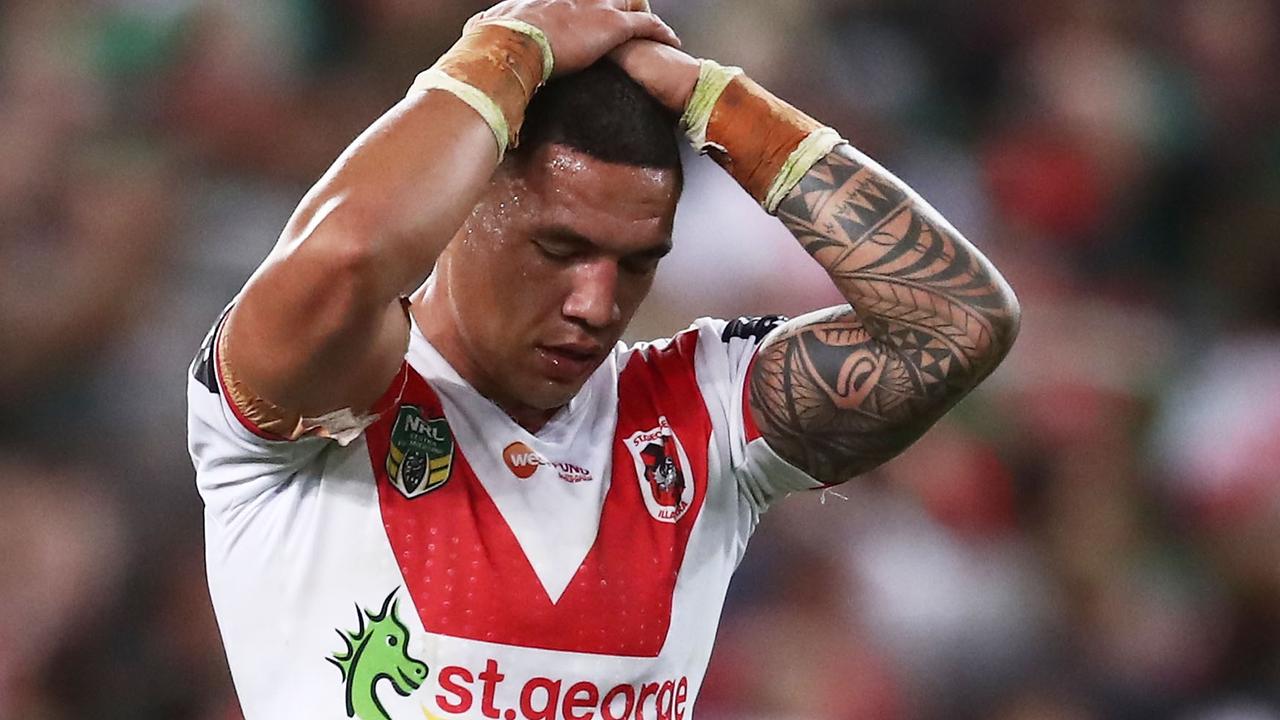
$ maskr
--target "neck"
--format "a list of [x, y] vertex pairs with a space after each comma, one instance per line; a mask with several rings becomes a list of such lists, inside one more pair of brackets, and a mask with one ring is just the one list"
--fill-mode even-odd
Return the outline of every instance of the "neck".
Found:
[[541, 410], [530, 408], [523, 410], [514, 410], [505, 406], [500, 402], [489, 398], [514, 421], [531, 434], [535, 434], [540, 430], [559, 412], [559, 408], [551, 410]]
[[431, 344], [460, 376], [479, 393], [499, 408], [515, 422], [530, 433], [536, 433], [554, 417], [560, 408], [540, 409], [511, 399], [498, 390], [498, 384], [474, 362], [459, 332], [453, 315], [442, 300], [442, 293], [432, 292], [430, 286], [425, 286], [412, 296], [410, 311], [423, 334]]

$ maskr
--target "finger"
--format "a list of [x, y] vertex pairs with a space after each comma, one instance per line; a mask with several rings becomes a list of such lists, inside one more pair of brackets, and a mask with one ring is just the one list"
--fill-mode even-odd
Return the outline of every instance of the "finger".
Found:
[[654, 14], [649, 13], [631, 12], [624, 16], [629, 33], [629, 37], [633, 39], [637, 38], [654, 40], [675, 47], [681, 47], [682, 43], [674, 30]]

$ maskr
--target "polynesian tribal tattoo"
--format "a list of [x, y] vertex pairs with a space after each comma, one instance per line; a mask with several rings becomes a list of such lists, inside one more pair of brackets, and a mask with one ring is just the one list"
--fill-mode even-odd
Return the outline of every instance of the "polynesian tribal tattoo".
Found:
[[761, 349], [751, 379], [752, 405], [763, 435], [777, 453], [826, 484], [840, 483], [893, 457], [917, 439], [958, 400], [989, 374], [1007, 353], [1018, 330], [1018, 308], [1011, 290], [988, 260], [898, 180], [845, 144], [817, 164], [779, 207], [778, 216], [809, 253], [824, 267], [849, 304], [792, 321], [777, 338]]

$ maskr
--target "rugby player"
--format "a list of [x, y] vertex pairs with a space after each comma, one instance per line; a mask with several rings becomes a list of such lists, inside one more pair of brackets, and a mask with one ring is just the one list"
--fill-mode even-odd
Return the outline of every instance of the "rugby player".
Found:
[[[638, 0], [507, 0], [469, 20], [457, 44], [414, 81], [408, 95], [359, 137], [302, 200], [276, 247], [212, 330], [191, 370], [189, 440], [205, 509], [209, 582], [234, 680], [247, 718], [500, 718], [504, 720], [689, 719], [708, 661], [727, 585], [761, 513], [786, 494], [845, 482], [901, 452], [997, 366], [1015, 338], [1020, 313], [1013, 293], [987, 259], [909, 188], [828, 129], [731, 68], [686, 56], [673, 32]], [[849, 302], [796, 319], [699, 320], [674, 338], [632, 346], [618, 342], [668, 250], [681, 181], [676, 128], [786, 225]]]

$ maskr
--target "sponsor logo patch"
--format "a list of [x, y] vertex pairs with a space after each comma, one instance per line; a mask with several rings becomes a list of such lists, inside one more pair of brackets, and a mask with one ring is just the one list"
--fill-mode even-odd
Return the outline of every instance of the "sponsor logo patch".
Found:
[[589, 469], [571, 463], [559, 462], [552, 462], [523, 442], [519, 441], [509, 444], [502, 452], [504, 462], [513, 475], [522, 480], [532, 477], [540, 467], [550, 467], [556, 471], [561, 480], [570, 484], [591, 481], [594, 477]]
[[401, 405], [392, 431], [386, 465], [388, 477], [393, 486], [407, 498], [412, 499], [438, 488], [447, 482], [451, 474], [454, 449], [454, 441], [451, 430], [445, 418], [424, 418], [420, 407], [412, 405]]
[[[447, 666], [440, 669], [438, 677], [440, 692], [434, 695], [435, 704], [449, 719], [460, 716], [494, 718], [506, 720], [685, 720], [689, 713], [689, 684], [687, 676], [611, 686], [586, 679], [538, 676], [526, 678], [508, 676], [496, 659], [488, 659], [481, 671], [475, 667]], [[423, 704], [422, 711], [427, 720], [443, 720]]]
[[519, 479], [529, 479], [535, 472], [543, 460], [526, 444], [518, 441], [508, 445], [503, 452], [503, 459], [509, 470]]
[[695, 489], [689, 469], [689, 461], [679, 440], [672, 430], [665, 416], [658, 418], [658, 427], [645, 431], [637, 432], [628, 437], [625, 443], [634, 460], [644, 502], [652, 517], [662, 522], [675, 523], [685, 514], [693, 502]]

